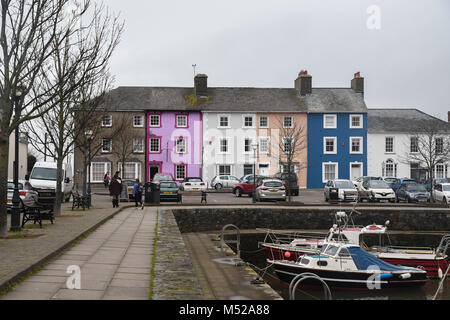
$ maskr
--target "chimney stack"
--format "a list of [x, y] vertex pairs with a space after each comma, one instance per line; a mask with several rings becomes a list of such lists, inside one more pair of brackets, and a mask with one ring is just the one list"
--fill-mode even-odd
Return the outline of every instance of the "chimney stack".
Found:
[[299, 92], [301, 96], [304, 96], [312, 93], [312, 76], [308, 74], [307, 70], [302, 70], [299, 74], [297, 79], [295, 81], [295, 87]]
[[205, 74], [199, 74], [194, 77], [195, 90], [195, 95], [199, 97], [202, 96], [208, 96], [207, 90], [208, 88], [207, 82], [208, 76]]
[[361, 76], [360, 72], [356, 72], [358, 73], [355, 73], [354, 77], [351, 82], [351, 88], [357, 93], [364, 93], [364, 78], [362, 77]]
[[450, 122], [450, 111], [448, 111], [448, 122]]

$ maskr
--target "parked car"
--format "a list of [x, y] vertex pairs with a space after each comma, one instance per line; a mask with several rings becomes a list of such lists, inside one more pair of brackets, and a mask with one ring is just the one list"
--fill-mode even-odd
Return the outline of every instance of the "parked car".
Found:
[[[38, 194], [35, 190], [31, 190], [25, 189], [24, 184], [25, 186], [25, 181], [23, 180], [19, 180], [18, 183], [19, 193], [21, 200], [27, 203], [29, 199], [33, 198], [33, 197], [37, 199], [38, 195]], [[14, 188], [14, 184], [13, 180], [8, 180], [7, 187], [7, 213], [11, 213], [12, 207], [12, 203]], [[20, 207], [23, 207], [22, 203], [20, 203]]]
[[207, 187], [205, 182], [203, 182], [202, 178], [196, 177], [187, 177], [181, 184], [181, 185], [180, 189], [184, 191], [206, 191]]
[[378, 179], [380, 180], [368, 180], [360, 183], [357, 190], [368, 192], [369, 194], [369, 199], [372, 201], [385, 201], [396, 202], [396, 197], [395, 193], [384, 180]]
[[238, 182], [239, 184], [239, 180], [237, 177], [230, 175], [219, 175], [217, 176], [216, 176], [212, 179], [210, 184], [211, 188], [219, 189], [226, 188], [233, 188]]
[[296, 173], [289, 173], [291, 174], [279, 172], [274, 177], [283, 181], [283, 183], [285, 186], [287, 191], [285, 192], [290, 192], [290, 194], [294, 196], [298, 196], [299, 194], [298, 178]]
[[238, 197], [240, 197], [245, 194], [252, 196], [256, 185], [259, 181], [267, 177], [259, 175], [252, 175], [247, 178], [247, 180], [240, 182], [233, 187], [232, 192], [234, 194]]
[[418, 184], [418, 182], [416, 180], [408, 178], [395, 178], [389, 185], [396, 193], [402, 184]]
[[337, 180], [329, 180], [326, 184], [324, 188], [324, 197], [327, 202], [330, 198], [330, 189], [333, 188], [337, 188], [338, 190], [338, 196], [339, 200], [346, 201], [346, 200], [355, 201], [358, 199], [358, 191], [354, 185], [351, 180], [339, 179], [335, 179]]
[[255, 192], [257, 201], [268, 200], [277, 200], [286, 201], [286, 189], [282, 181], [278, 179], [261, 179], [259, 182]]
[[450, 204], [450, 183], [440, 183], [435, 186], [433, 193], [434, 198], [436, 201], [440, 201], [447, 205]]
[[370, 176], [365, 176], [361, 177], [356, 179], [357, 180], [352, 180], [352, 182], [355, 186], [357, 189], [361, 183], [364, 182], [371, 180], [384, 180], [380, 177]]
[[154, 183], [158, 183], [158, 184], [163, 181], [171, 181], [175, 182], [174, 178], [173, 178], [172, 174], [168, 173], [159, 173], [154, 175], [152, 182]]
[[179, 201], [180, 194], [178, 193], [179, 189], [179, 187], [176, 183], [175, 181], [162, 181], [159, 183], [160, 189], [160, 199], [161, 201], [165, 200], [170, 201]]
[[130, 200], [133, 200], [134, 198], [133, 192], [135, 181], [135, 180], [126, 179], [121, 182], [127, 186], [127, 193]]
[[430, 195], [427, 191], [423, 184], [415, 183], [404, 183], [397, 189], [396, 194], [397, 198], [397, 202], [401, 201], [405, 201], [409, 203], [414, 202], [430, 202]]
[[[437, 184], [447, 183], [450, 183], [450, 178], [437, 178], [433, 179], [433, 184], [434, 188]], [[428, 179], [422, 182], [424, 185], [427, 191], [431, 192], [431, 188], [430, 179]]]

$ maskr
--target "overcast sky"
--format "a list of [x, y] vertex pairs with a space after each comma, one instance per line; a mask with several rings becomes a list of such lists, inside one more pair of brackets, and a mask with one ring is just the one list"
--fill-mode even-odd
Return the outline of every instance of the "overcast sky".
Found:
[[[120, 13], [126, 24], [122, 40], [111, 62], [111, 70], [116, 78], [115, 86], [193, 86], [193, 64], [197, 65], [197, 73], [207, 73], [210, 87], [293, 87], [295, 78], [301, 69], [306, 69], [313, 77], [313, 87], [349, 87], [354, 73], [358, 71], [365, 77], [366, 91], [366, 101], [369, 108], [417, 108], [446, 120], [450, 106], [450, 1], [445, 0], [214, 0], [104, 0], [105, 4], [114, 12]], [[373, 5], [379, 12], [372, 10]]]

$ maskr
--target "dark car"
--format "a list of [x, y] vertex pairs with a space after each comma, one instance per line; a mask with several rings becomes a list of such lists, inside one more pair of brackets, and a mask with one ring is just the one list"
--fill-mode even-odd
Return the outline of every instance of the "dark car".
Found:
[[251, 175], [246, 178], [246, 180], [244, 180], [238, 183], [233, 187], [232, 192], [234, 194], [238, 197], [240, 197], [244, 194], [247, 194], [248, 196], [252, 196], [253, 192], [256, 188], [256, 186], [260, 180], [267, 178], [267, 177], [259, 175]]
[[179, 192], [179, 188], [175, 181], [162, 181], [159, 183], [160, 189], [160, 200], [162, 201], [166, 200], [167, 201], [176, 201], [178, 202], [180, 198]]
[[397, 202], [401, 201], [405, 201], [409, 203], [414, 202], [426, 202], [430, 201], [430, 194], [426, 189], [424, 185], [417, 183], [404, 183], [396, 190], [396, 196]]
[[283, 181], [284, 186], [285, 184], [287, 194], [290, 193], [290, 195], [297, 196], [299, 195], [299, 193], [298, 178], [296, 173], [284, 173], [280, 172], [274, 175], [274, 177]]
[[416, 180], [408, 178], [396, 178], [395, 180], [390, 183], [389, 182], [389, 186], [394, 190], [395, 193], [399, 189], [402, 184], [418, 184], [418, 182]]

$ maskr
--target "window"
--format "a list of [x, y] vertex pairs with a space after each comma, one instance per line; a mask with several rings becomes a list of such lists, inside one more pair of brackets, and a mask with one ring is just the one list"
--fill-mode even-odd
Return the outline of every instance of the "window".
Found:
[[226, 115], [219, 115], [218, 119], [219, 124], [219, 128], [229, 128], [230, 126], [230, 116]]
[[363, 152], [363, 147], [362, 143], [363, 139], [362, 137], [351, 137], [350, 140], [350, 153], [353, 154], [362, 154]]
[[121, 174], [121, 178], [130, 180], [141, 179], [141, 163], [137, 162], [125, 162], [125, 166], [123, 168], [121, 162], [118, 163], [118, 168]]
[[136, 127], [144, 127], [144, 117], [141, 115], [135, 115], [133, 119], [133, 126]]
[[186, 176], [187, 169], [185, 164], [179, 164], [181, 165], [176, 165], [176, 180], [183, 180], [187, 177]]
[[393, 153], [394, 151], [394, 137], [386, 137], [385, 140], [385, 152], [388, 153]]
[[252, 152], [252, 140], [248, 138], [247, 137], [244, 141], [244, 152], [248, 153], [251, 152]]
[[445, 178], [445, 165], [441, 164], [438, 164], [434, 167], [436, 168], [435, 173], [435, 178]]
[[324, 128], [327, 129], [336, 129], [337, 127], [337, 115], [333, 114], [325, 114], [324, 117]]
[[178, 138], [177, 137], [176, 144], [176, 153], [187, 153], [187, 143], [186, 138], [182, 137]]
[[382, 176], [387, 177], [391, 177], [393, 178], [397, 176], [397, 166], [392, 159], [388, 159], [383, 165]]
[[363, 128], [363, 116], [361, 115], [350, 115], [350, 128]]
[[150, 153], [160, 153], [160, 138], [150, 138]]
[[293, 118], [290, 116], [285, 116], [283, 119], [283, 127], [286, 128], [293, 128]]
[[136, 153], [143, 153], [144, 151], [144, 139], [142, 138], [134, 138], [133, 141], [133, 152]]
[[269, 152], [269, 141], [270, 141], [268, 137], [260, 137], [259, 142], [259, 150], [260, 154], [268, 154]]
[[435, 141], [435, 153], [438, 154], [442, 154], [444, 151], [444, 143], [443, 138], [436, 138]]
[[410, 151], [411, 153], [415, 153], [419, 152], [419, 141], [418, 137], [411, 137], [410, 140]]
[[269, 126], [269, 120], [267, 116], [261, 116], [260, 119], [260, 128], [268, 128]]
[[218, 175], [231, 175], [231, 165], [219, 165], [218, 168]]
[[295, 151], [293, 149], [294, 143], [294, 138], [292, 137], [284, 137], [282, 138], [283, 146], [283, 152], [286, 154], [288, 154]]
[[243, 127], [246, 128], [250, 128], [254, 127], [254, 125], [253, 116], [251, 115], [244, 115], [243, 118]]
[[221, 138], [220, 140], [219, 153], [228, 153], [229, 151], [229, 142], [227, 138]]
[[337, 154], [337, 138], [335, 137], [324, 137], [324, 154]]
[[188, 127], [188, 116], [186, 115], [177, 115], [176, 118], [176, 127], [184, 127], [182, 128]]
[[112, 127], [112, 117], [111, 115], [107, 115], [102, 117], [102, 127]]
[[160, 127], [160, 120], [161, 116], [159, 115], [150, 115], [150, 119], [149, 124], [150, 122], [150, 127]]
[[112, 140], [110, 139], [104, 139], [106, 138], [102, 139], [102, 153], [111, 153], [112, 151]]
[[253, 165], [251, 164], [244, 164], [244, 175], [253, 174]]
[[338, 170], [337, 163], [323, 163], [323, 183], [325, 183], [330, 180], [334, 180], [338, 178]]
[[94, 183], [103, 183], [105, 174], [108, 172], [112, 173], [111, 172], [111, 163], [109, 162], [92, 162], [91, 165], [91, 182]]

